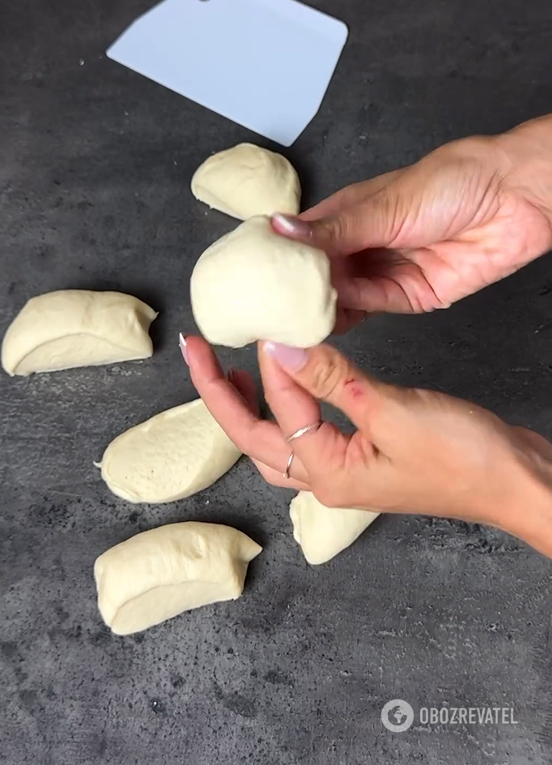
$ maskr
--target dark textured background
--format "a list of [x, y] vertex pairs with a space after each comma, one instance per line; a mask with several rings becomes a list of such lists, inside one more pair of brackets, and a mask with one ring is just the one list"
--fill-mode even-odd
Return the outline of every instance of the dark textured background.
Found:
[[[0, 378], [1, 477], [0, 534], [0, 759], [10, 765], [269, 763], [273, 765], [357, 765], [390, 763], [536, 765], [552, 762], [550, 615], [551, 563], [511, 538], [478, 527], [421, 518], [382, 518], [352, 549], [321, 569], [309, 570], [291, 536], [287, 492], [267, 487], [245, 460], [214, 488], [186, 501], [160, 507], [132, 506], [111, 496], [92, 465], [115, 434], [159, 411], [195, 395], [178, 351], [177, 332], [193, 330], [187, 283], [197, 255], [234, 223], [194, 202], [188, 190], [192, 171], [208, 153], [256, 136], [106, 59], [103, 51], [150, 2], [146, 0], [0, 1], [0, 331], [35, 293], [68, 287], [121, 289], [147, 299], [161, 314], [153, 329], [157, 350], [153, 361], [18, 379]], [[475, 132], [501, 131], [526, 118], [552, 111], [552, 3], [515, 0], [343, 0], [312, 3], [345, 19], [352, 35], [320, 113], [288, 154], [301, 171], [308, 205], [343, 185], [410, 162], [447, 140]], [[444, 312], [418, 318], [386, 317], [371, 321], [339, 343], [370, 371], [398, 383], [431, 386], [470, 398], [552, 437], [552, 263], [545, 258], [512, 278]], [[190, 613], [136, 637], [116, 638], [100, 623], [91, 568], [99, 552], [140, 530], [185, 518], [225, 521], [247, 531], [266, 548], [252, 566], [243, 599]], [[514, 706], [518, 726], [413, 727], [407, 734], [389, 734], [379, 720], [382, 705], [399, 696], [418, 706]], [[255, 369], [254, 352], [245, 350], [233, 361]]]

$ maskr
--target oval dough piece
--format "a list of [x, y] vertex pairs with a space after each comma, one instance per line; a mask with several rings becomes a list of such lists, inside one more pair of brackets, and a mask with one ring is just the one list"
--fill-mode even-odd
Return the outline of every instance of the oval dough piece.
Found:
[[337, 293], [331, 284], [329, 259], [322, 250], [283, 237], [274, 232], [268, 217], [260, 216], [250, 219], [214, 244], [199, 258], [191, 277], [191, 298], [194, 317], [202, 334], [210, 343], [238, 348], [259, 340], [269, 340], [299, 347], [315, 346], [327, 338], [335, 326]]
[[100, 555], [95, 562], [94, 573], [98, 595], [98, 605], [102, 618], [115, 634], [124, 635], [144, 630], [188, 610], [212, 603], [236, 599], [242, 594], [248, 563], [260, 553], [262, 548], [242, 532], [228, 526], [197, 522], [185, 522], [171, 524], [141, 533], [117, 545]]
[[133, 503], [167, 503], [188, 497], [212, 485], [236, 463], [241, 453], [214, 419], [200, 398], [191, 402], [162, 412], [121, 434], [109, 444], [99, 465], [103, 479], [114, 494]]
[[43, 294], [29, 300], [6, 331], [2, 345], [2, 366], [11, 376], [53, 371], [85, 366], [95, 366], [152, 357], [153, 345], [148, 333], [149, 327], [158, 314], [145, 303], [135, 297], [117, 292], [100, 292], [80, 290], [66, 290]]
[[327, 562], [351, 545], [377, 517], [379, 513], [355, 509], [329, 508], [319, 502], [311, 492], [301, 491], [292, 501], [290, 507], [290, 516], [292, 520], [295, 539], [301, 547], [306, 560], [312, 565], [318, 565]]
[[289, 161], [281, 155], [248, 143], [244, 143], [211, 156], [197, 170], [192, 178], [191, 189], [194, 196], [210, 207], [242, 220], [258, 215], [270, 215], [277, 212], [292, 214], [299, 214], [301, 192], [299, 179], [295, 170]]

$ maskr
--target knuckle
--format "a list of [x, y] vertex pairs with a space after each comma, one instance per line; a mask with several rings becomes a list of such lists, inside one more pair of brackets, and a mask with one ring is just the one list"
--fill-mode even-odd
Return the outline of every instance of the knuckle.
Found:
[[350, 233], [351, 226], [349, 217], [344, 215], [338, 215], [331, 219], [330, 224], [330, 230], [333, 239], [338, 242], [346, 240]]
[[315, 358], [310, 370], [310, 374], [313, 392], [316, 397], [320, 399], [325, 399], [332, 398], [342, 385], [343, 381], [346, 377], [347, 363], [342, 357], [333, 353]]
[[374, 220], [378, 221], [378, 227], [381, 233], [381, 239], [391, 247], [401, 240], [401, 234], [408, 221], [411, 210], [404, 195], [398, 192], [396, 188], [383, 187], [373, 197], [371, 201], [372, 213]]
[[327, 252], [332, 252], [335, 247], [345, 240], [349, 233], [349, 224], [345, 216], [341, 215], [333, 215], [312, 223], [311, 227], [313, 234], [314, 243]]

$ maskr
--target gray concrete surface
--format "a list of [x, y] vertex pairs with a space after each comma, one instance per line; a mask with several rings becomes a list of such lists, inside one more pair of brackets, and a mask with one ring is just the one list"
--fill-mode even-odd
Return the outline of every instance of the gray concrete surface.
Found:
[[[94, 0], [82, 3], [19, 0], [0, 3], [0, 330], [4, 329], [27, 298], [39, 292], [68, 287], [121, 289], [145, 298], [162, 313], [154, 329], [157, 352], [150, 362], [0, 381], [1, 476], [0, 533], [0, 760], [8, 765], [269, 763], [273, 765], [354, 765], [400, 763], [479, 765], [541, 765], [551, 762], [552, 734], [550, 627], [551, 564], [515, 540], [480, 527], [423, 518], [384, 518], [348, 552], [320, 570], [309, 570], [293, 541], [287, 513], [289, 492], [268, 488], [245, 460], [212, 489], [189, 500], [162, 507], [134, 507], [109, 495], [92, 464], [115, 434], [162, 409], [195, 395], [177, 347], [177, 332], [193, 330], [187, 283], [196, 256], [233, 223], [194, 202], [187, 188], [196, 164], [211, 151], [257, 137], [105, 59], [104, 50], [148, 4], [148, 0]], [[552, 4], [545, 2], [458, 0], [412, 2], [405, 0], [320, 0], [312, 4], [341, 16], [352, 28], [348, 47], [319, 115], [287, 155], [299, 166], [309, 204], [350, 182], [408, 163], [444, 141], [470, 133], [499, 131], [552, 108]], [[552, 437], [552, 264], [545, 258], [516, 276], [446, 311], [420, 318], [386, 317], [369, 322], [339, 344], [370, 371], [396, 383], [431, 386], [475, 400]], [[140, 530], [185, 518], [225, 521], [247, 531], [266, 548], [253, 565], [242, 600], [193, 612], [136, 637], [116, 638], [103, 626], [96, 609], [92, 565], [99, 552]], [[379, 722], [382, 705], [399, 697], [415, 706], [513, 706], [518, 725], [413, 726], [407, 733], [391, 734]], [[233, 363], [256, 369], [253, 351], [232, 354]]]

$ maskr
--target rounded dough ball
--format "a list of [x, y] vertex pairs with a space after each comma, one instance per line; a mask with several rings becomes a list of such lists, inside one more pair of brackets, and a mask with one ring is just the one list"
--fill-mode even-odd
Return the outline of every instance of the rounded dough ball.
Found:
[[260, 553], [262, 548], [242, 532], [228, 526], [198, 522], [185, 522], [172, 524], [140, 533], [108, 550], [98, 557], [93, 568], [98, 595], [98, 606], [103, 620], [116, 634], [125, 635], [144, 630], [186, 611], [209, 604], [238, 598], [242, 594], [248, 563]]
[[329, 508], [319, 502], [311, 492], [301, 491], [292, 501], [290, 507], [290, 514], [293, 524], [294, 538], [301, 547], [306, 560], [312, 565], [319, 565], [329, 561], [352, 544], [374, 521], [378, 517], [379, 513], [355, 509]]
[[198, 169], [193, 176], [191, 186], [192, 192], [197, 199], [218, 210], [238, 219], [245, 220], [256, 215], [270, 215], [277, 212], [292, 214], [298, 214], [300, 207], [300, 198], [301, 192], [299, 179], [292, 165], [284, 156], [248, 143], [244, 143], [211, 156]]
[[133, 503], [167, 503], [188, 497], [212, 485], [236, 463], [241, 453], [214, 419], [200, 398], [191, 402], [165, 411], [126, 431], [113, 440], [105, 451], [100, 465], [102, 478], [114, 494]]
[[43, 294], [29, 300], [6, 331], [2, 346], [2, 366], [9, 375], [27, 375], [86, 366], [102, 365], [151, 357], [154, 349], [148, 333], [150, 325], [158, 314], [142, 301], [132, 296], [117, 292], [101, 292], [81, 290], [63, 290]]
[[331, 284], [329, 260], [323, 251], [306, 244], [288, 239], [275, 233], [267, 216], [258, 216], [247, 221], [206, 250], [195, 265], [191, 280], [191, 299], [194, 316], [200, 330], [209, 343], [238, 348], [259, 340], [267, 340], [305, 348], [317, 345], [328, 337], [335, 325], [337, 293]]

